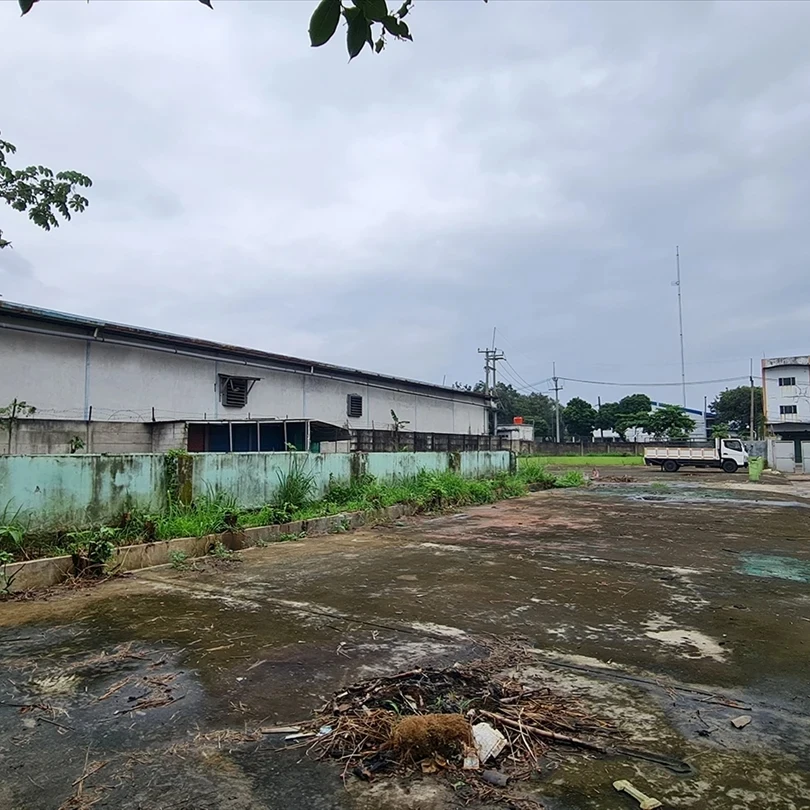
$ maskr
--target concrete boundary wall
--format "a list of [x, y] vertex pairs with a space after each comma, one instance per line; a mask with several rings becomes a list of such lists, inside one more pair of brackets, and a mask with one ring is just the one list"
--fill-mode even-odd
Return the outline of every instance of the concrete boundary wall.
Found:
[[[280, 541], [283, 535], [321, 535], [349, 530], [369, 524], [385, 522], [416, 513], [414, 507], [398, 504], [377, 511], [343, 513], [321, 518], [252, 528], [240, 531], [125, 546], [118, 547], [106, 568], [111, 574], [124, 573], [169, 564], [174, 553], [183, 553], [190, 559], [204, 557], [218, 541], [235, 552]], [[0, 571], [4, 579], [11, 582], [8, 590], [13, 593], [48, 588], [63, 582], [75, 574], [72, 556], [60, 556], [10, 564]]]
[[281, 477], [296, 467], [313, 476], [313, 498], [323, 496], [331, 480], [346, 483], [366, 474], [388, 481], [410, 477], [421, 471], [455, 471], [466, 477], [485, 477], [513, 469], [513, 456], [507, 451], [472, 451], [468, 452], [382, 453], [213, 453], [176, 456], [155, 454], [0, 456], [0, 514], [9, 520], [18, 512], [20, 521], [32, 529], [51, 531], [62, 528], [79, 528], [117, 521], [123, 513], [135, 510], [154, 512], [166, 507], [168, 490], [186, 503], [206, 495], [220, 493], [234, 497], [242, 508], [258, 508], [272, 501]]

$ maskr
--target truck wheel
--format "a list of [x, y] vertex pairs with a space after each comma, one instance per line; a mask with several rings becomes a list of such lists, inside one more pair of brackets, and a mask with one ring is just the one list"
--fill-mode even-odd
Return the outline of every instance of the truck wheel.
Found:
[[676, 461], [669, 459], [664, 462], [662, 466], [663, 471], [669, 473], [674, 473], [679, 469], [679, 465]]
[[732, 459], [725, 459], [722, 463], [722, 468], [723, 472], [728, 473], [735, 473], [738, 468], [738, 464]]

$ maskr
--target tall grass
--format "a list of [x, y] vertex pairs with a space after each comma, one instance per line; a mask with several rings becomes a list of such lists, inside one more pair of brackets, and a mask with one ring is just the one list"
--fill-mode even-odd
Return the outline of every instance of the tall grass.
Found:
[[289, 506], [299, 510], [308, 503], [314, 487], [315, 479], [314, 475], [306, 471], [304, 458], [294, 457], [288, 472], [277, 471], [277, 475], [279, 483], [274, 495], [274, 502], [277, 507]]
[[[313, 501], [314, 477], [305, 470], [302, 462], [296, 462], [287, 473], [281, 474], [272, 501], [257, 509], [242, 508], [234, 496], [211, 490], [190, 504], [184, 504], [172, 499], [162, 511], [153, 513], [137, 512], [127, 514], [115, 527], [99, 526], [76, 532], [64, 532], [50, 539], [49, 553], [65, 553], [80, 538], [88, 542], [99, 536], [119, 544], [214, 534], [227, 530], [277, 524], [353, 511], [379, 510], [398, 503], [411, 505], [421, 512], [436, 512], [451, 508], [490, 503], [527, 494], [528, 489], [580, 486], [586, 482], [579, 471], [571, 471], [559, 477], [547, 472], [544, 465], [532, 459], [525, 459], [516, 474], [501, 473], [486, 479], [466, 479], [453, 472], [422, 471], [412, 477], [384, 483], [368, 475], [349, 483], [331, 480], [322, 499]], [[18, 559], [31, 554], [26, 539], [13, 551]]]

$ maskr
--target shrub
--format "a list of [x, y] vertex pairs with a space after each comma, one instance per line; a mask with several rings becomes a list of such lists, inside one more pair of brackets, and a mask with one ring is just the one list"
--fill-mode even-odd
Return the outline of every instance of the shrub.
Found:
[[561, 488], [568, 488], [584, 486], [586, 482], [582, 473], [576, 470], [572, 470], [556, 478], [555, 486]]

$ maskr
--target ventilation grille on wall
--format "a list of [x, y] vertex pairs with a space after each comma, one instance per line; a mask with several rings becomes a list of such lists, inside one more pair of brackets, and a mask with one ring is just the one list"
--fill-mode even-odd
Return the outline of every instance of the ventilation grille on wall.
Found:
[[258, 378], [234, 377], [226, 375], [220, 375], [220, 394], [221, 402], [225, 407], [242, 408], [247, 406], [248, 396], [254, 384]]
[[352, 418], [358, 418], [363, 416], [363, 399], [361, 395], [353, 394], [347, 395], [347, 415]]

